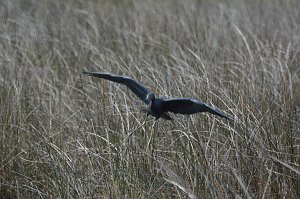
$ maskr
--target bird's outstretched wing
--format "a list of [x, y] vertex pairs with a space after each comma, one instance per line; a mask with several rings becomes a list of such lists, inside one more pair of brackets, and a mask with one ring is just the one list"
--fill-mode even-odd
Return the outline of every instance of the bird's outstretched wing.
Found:
[[91, 76], [106, 79], [115, 82], [120, 83], [125, 85], [137, 96], [143, 101], [147, 104], [148, 102], [146, 99], [146, 97], [149, 92], [148, 90], [133, 79], [128, 77], [121, 76], [107, 73], [91, 72], [84, 72], [82, 73]]
[[177, 98], [173, 99], [165, 100], [163, 103], [163, 108], [165, 112], [172, 112], [176, 114], [192, 114], [200, 112], [206, 112], [222, 117], [229, 119], [231, 119], [222, 112], [219, 110], [211, 107], [204, 103], [199, 101], [199, 100], [187, 98]]

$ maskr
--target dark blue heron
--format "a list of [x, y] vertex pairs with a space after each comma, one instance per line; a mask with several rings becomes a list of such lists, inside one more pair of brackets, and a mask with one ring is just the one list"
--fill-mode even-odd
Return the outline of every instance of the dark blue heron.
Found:
[[208, 105], [198, 100], [189, 98], [176, 98], [165, 100], [161, 98], [157, 97], [151, 92], [150, 93], [147, 89], [131, 78], [117, 75], [105, 73], [91, 72], [82, 72], [85, 74], [91, 76], [105, 79], [122, 84], [126, 85], [134, 94], [147, 104], [147, 109], [142, 110], [147, 113], [147, 116], [151, 115], [155, 117], [156, 119], [163, 118], [167, 120], [173, 120], [167, 113], [170, 112], [177, 114], [192, 114], [200, 112], [207, 112], [227, 119], [231, 119], [219, 110]]

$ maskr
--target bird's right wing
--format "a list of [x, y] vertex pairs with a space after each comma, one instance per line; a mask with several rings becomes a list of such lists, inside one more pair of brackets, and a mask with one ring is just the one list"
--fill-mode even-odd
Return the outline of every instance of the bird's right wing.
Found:
[[172, 112], [176, 114], [192, 114], [200, 112], [208, 112], [215, 115], [229, 119], [231, 119], [222, 112], [221, 111], [206, 104], [200, 101], [195, 99], [185, 98], [174, 98], [176, 99], [165, 100], [163, 103], [163, 107], [165, 112]]
[[133, 79], [128, 77], [121, 76], [107, 73], [91, 72], [84, 72], [82, 73], [91, 76], [105, 79], [122, 84], [126, 85], [131, 91], [143, 101], [147, 104], [148, 102], [146, 99], [146, 97], [149, 92], [148, 90]]

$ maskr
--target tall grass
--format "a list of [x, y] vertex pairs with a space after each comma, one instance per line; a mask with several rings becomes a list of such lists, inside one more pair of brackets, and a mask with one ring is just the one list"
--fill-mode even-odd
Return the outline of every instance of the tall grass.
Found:
[[[0, 160], [0, 198], [300, 198], [300, 77], [300, 5], [297, 0], [251, 1], [166, 1], [152, 1], [148, 0], [126, 1], [43, 0], [37, 1], [3, 0], [0, 6], [0, 126], [1, 131]], [[218, 107], [236, 118], [233, 123], [205, 113], [190, 116], [172, 115], [176, 119], [171, 122], [146, 117], [139, 109], [144, 106], [126, 87], [103, 80], [82, 76], [81, 71], [99, 71], [131, 76], [161, 97], [193, 97]]]

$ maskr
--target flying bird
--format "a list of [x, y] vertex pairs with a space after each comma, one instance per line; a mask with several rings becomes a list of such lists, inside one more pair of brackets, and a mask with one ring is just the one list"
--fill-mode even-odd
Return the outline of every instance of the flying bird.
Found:
[[143, 110], [149, 117], [149, 115], [153, 116], [157, 119], [162, 118], [168, 120], [172, 120], [172, 119], [167, 112], [171, 112], [177, 114], [186, 114], [184, 115], [194, 114], [200, 112], [206, 112], [228, 119], [232, 119], [227, 116], [223, 112], [204, 103], [199, 100], [188, 98], [177, 98], [167, 99], [167, 100], [157, 97], [151, 92], [146, 88], [133, 79], [132, 78], [123, 76], [106, 73], [92, 72], [83, 72], [83, 74], [108, 80], [122, 84], [126, 85], [137, 97], [147, 104], [147, 108]]

